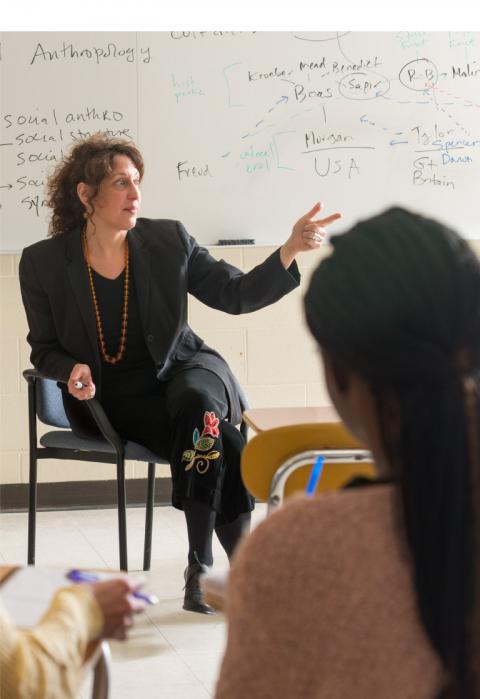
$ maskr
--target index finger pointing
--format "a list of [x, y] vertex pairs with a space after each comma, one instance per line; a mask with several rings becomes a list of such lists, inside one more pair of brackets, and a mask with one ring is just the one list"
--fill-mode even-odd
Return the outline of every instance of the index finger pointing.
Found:
[[333, 222], [341, 218], [342, 214], [338, 212], [335, 213], [330, 215], [323, 219], [319, 219], [314, 221], [311, 222], [323, 226], [328, 225]]

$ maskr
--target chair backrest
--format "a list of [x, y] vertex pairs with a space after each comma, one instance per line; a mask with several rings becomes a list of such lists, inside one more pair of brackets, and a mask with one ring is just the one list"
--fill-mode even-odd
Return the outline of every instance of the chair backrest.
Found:
[[67, 417], [64, 409], [61, 390], [58, 386], [56, 381], [50, 379], [38, 378], [35, 381], [37, 415], [40, 421], [44, 424], [61, 428], [70, 428], [70, 424]]
[[[317, 492], [339, 489], [355, 476], [376, 477], [372, 461], [341, 462], [328, 463], [328, 451], [339, 450], [364, 452], [363, 446], [357, 442], [341, 423], [314, 423], [279, 427], [261, 432], [249, 441], [242, 452], [241, 467], [242, 478], [249, 491], [257, 498], [268, 501], [273, 477], [280, 467], [290, 458], [303, 452], [316, 450], [324, 452], [327, 458]], [[286, 482], [284, 492], [285, 497], [295, 492], [305, 490], [311, 471], [311, 462], [300, 467], [291, 474]]]
[[[240, 384], [234, 375], [232, 373], [235, 388], [239, 397], [240, 408], [242, 413], [250, 407], [248, 400]], [[242, 420], [239, 427], [240, 432], [244, 439], [246, 443], [248, 439], [248, 426], [246, 422]]]
[[250, 407], [248, 400], [243, 390], [243, 389], [237, 379], [234, 377], [235, 381], [236, 389], [238, 393], [239, 399], [240, 404], [242, 412], [246, 410]]

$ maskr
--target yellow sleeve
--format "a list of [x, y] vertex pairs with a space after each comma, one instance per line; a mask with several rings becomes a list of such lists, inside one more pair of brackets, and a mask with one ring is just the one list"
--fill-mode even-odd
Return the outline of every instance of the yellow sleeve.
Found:
[[69, 699], [75, 697], [82, 678], [81, 669], [88, 643], [99, 635], [103, 621], [101, 611], [89, 590], [81, 585], [58, 590], [47, 612], [36, 626], [29, 630], [22, 631], [15, 628], [0, 602], [0, 697], [11, 699]]

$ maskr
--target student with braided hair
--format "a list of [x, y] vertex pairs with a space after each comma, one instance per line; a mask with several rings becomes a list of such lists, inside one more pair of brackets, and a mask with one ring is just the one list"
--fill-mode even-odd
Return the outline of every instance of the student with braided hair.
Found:
[[466, 242], [440, 223], [395, 207], [332, 239], [333, 253], [315, 270], [305, 299], [306, 319], [322, 353], [329, 395], [346, 425], [373, 453], [380, 480], [310, 499], [295, 499], [265, 520], [240, 546], [232, 566], [226, 607], [229, 623], [228, 643], [217, 689], [216, 699], [244, 697], [313, 697], [329, 699], [478, 699], [480, 692], [480, 263]]

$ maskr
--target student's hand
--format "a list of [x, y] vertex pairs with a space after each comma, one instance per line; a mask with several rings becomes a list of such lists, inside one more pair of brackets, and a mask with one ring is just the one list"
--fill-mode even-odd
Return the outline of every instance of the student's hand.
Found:
[[307, 251], [319, 248], [323, 241], [326, 235], [325, 227], [342, 217], [340, 213], [335, 213], [322, 219], [314, 219], [324, 205], [319, 201], [310, 211], [303, 216], [294, 224], [291, 235], [284, 245], [280, 248], [280, 255], [283, 266], [287, 269], [293, 261], [298, 252]]
[[90, 589], [103, 614], [104, 622], [100, 637], [105, 638], [125, 639], [129, 628], [133, 623], [132, 618], [133, 614], [141, 612], [145, 609], [146, 603], [132, 596], [132, 593], [142, 586], [142, 581], [134, 581], [126, 577], [97, 582], [90, 585]]
[[[88, 365], [82, 364], [76, 364], [73, 368], [67, 383], [69, 393], [79, 400], [87, 400], [94, 397], [96, 389], [95, 385], [92, 380], [91, 370]], [[83, 386], [83, 388], [75, 388], [75, 382], [80, 382]]]

